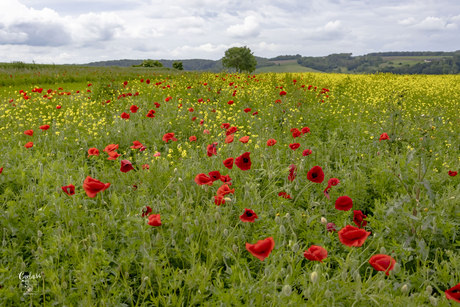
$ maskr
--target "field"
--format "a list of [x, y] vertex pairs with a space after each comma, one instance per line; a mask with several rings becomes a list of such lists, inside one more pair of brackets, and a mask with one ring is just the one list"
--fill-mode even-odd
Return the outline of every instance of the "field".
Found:
[[424, 63], [426, 59], [426, 61], [432, 61], [441, 60], [444, 58], [452, 58], [452, 56], [389, 56], [387, 57], [383, 57], [381, 58], [385, 61], [392, 62], [394, 64], [384, 63], [379, 66], [387, 66], [394, 65], [392, 66], [399, 65], [400, 62], [401, 64], [402, 65], [408, 64], [410, 65], [414, 65], [418, 63]]
[[[256, 74], [263, 73], [286, 73], [315, 72], [319, 72], [317, 70], [299, 65], [296, 60], [285, 60], [283, 61], [273, 61], [273, 63], [277, 64], [274, 66], [270, 66], [258, 68], [255, 71]], [[280, 64], [279, 66], [277, 65]]]
[[217, 74], [126, 68], [88, 68], [73, 66], [22, 67], [6, 66], [0, 69], [0, 223], [1, 227], [0, 300], [3, 306], [425, 306], [454, 306], [460, 298], [460, 289], [452, 288], [460, 283], [460, 201], [459, 177], [460, 159], [459, 127], [460, 75], [433, 76], [359, 75], [304, 73]]

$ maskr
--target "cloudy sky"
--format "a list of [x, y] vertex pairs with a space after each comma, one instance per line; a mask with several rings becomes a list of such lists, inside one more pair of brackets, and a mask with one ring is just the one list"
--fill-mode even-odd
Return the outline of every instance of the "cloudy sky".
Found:
[[460, 1], [456, 0], [232, 0], [162, 0], [0, 0], [0, 62], [20, 61], [42, 63], [86, 63], [94, 61], [120, 59], [220, 59], [228, 47], [248, 45], [256, 56], [270, 57], [287, 54], [300, 54], [304, 56], [319, 56], [350, 51], [355, 55], [381, 51], [451, 51], [460, 50]]

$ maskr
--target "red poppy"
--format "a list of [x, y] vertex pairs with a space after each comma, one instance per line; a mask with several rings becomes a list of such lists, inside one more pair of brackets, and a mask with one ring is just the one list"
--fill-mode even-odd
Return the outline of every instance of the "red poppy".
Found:
[[283, 102], [279, 99], [275, 100], [275, 103], [281, 103]]
[[3, 167], [1, 167], [0, 170], [0, 175], [3, 171]]
[[193, 112], [195, 110], [193, 108], [189, 108], [188, 110], [189, 112]]
[[41, 130], [45, 131], [49, 129], [51, 127], [48, 125], [43, 125], [39, 127]]
[[296, 138], [301, 136], [301, 131], [300, 131], [296, 128], [294, 128], [289, 131], [291, 132], [293, 137]]
[[197, 117], [192, 117], [192, 121], [195, 121]]
[[270, 237], [263, 240], [260, 240], [255, 244], [246, 243], [246, 249], [255, 257], [261, 260], [262, 262], [267, 257], [268, 257], [274, 248], [275, 244], [274, 239]]
[[391, 257], [392, 256], [382, 254], [379, 254], [372, 256], [369, 261], [369, 264], [376, 270], [385, 272], [386, 275], [389, 276], [389, 271], [393, 270], [396, 263], [396, 260]]
[[128, 113], [124, 112], [121, 114], [121, 118], [124, 119], [129, 119], [130, 117], [130, 115]]
[[340, 242], [345, 245], [350, 247], [354, 246], [357, 247], [361, 247], [364, 243], [366, 239], [371, 233], [359, 228], [349, 225], [346, 226], [339, 231], [338, 230], [338, 234]]
[[289, 144], [290, 149], [295, 150], [299, 148], [300, 146], [300, 144], [298, 143], [291, 143], [293, 144]]
[[148, 169], [149, 169], [149, 164], [143, 164], [142, 166], [143, 170]]
[[218, 196], [214, 196], [214, 203], [218, 206], [222, 205], [220, 204], [225, 204], [225, 201], [224, 196], [220, 195], [216, 195]]
[[221, 176], [220, 172], [218, 171], [212, 171], [208, 173], [209, 176], [213, 182], [217, 180], [220, 180]]
[[139, 149], [143, 147], [144, 145], [140, 143], [140, 142], [136, 140], [137, 141], [133, 141], [133, 146], [132, 146], [129, 148], [135, 149]]
[[157, 226], [161, 226], [161, 218], [160, 214], [151, 214], [153, 215], [149, 215], [148, 219], [149, 219], [148, 225], [156, 227]]
[[196, 136], [190, 136], [189, 139], [190, 142], [196, 141], [197, 140]]
[[64, 191], [63, 192], [70, 196], [75, 194], [75, 186], [72, 184], [67, 185], [69, 186], [63, 186], [60, 188]]
[[231, 125], [227, 123], [223, 123], [222, 125], [221, 123], [221, 128], [228, 129], [230, 126]]
[[226, 183], [230, 185], [231, 187], [232, 183], [230, 181], [233, 179], [228, 175], [221, 175], [220, 180], [224, 183]]
[[123, 84], [125, 87], [128, 83], [128, 81], [125, 81]]
[[326, 228], [328, 231], [329, 232], [335, 232], [336, 230], [336, 225], [333, 223], [327, 223]]
[[99, 156], [99, 150], [96, 148], [90, 148], [88, 151], [88, 157], [92, 155], [97, 156]]
[[[56, 109], [61, 109], [61, 106], [59, 104], [57, 107], [56, 105]], [[52, 97], [47, 98], [50, 99]]]
[[287, 92], [286, 91], [282, 91], [278, 94], [281, 96], [283, 96], [287, 94]]
[[207, 145], [207, 156], [210, 157], [213, 155], [217, 155], [217, 150], [216, 145], [219, 143], [215, 142], [213, 144]]
[[255, 111], [252, 115], [254, 116], [258, 114], [258, 111]]
[[312, 154], [312, 150], [310, 149], [305, 149], [302, 153], [303, 156], [307, 156], [311, 154]]
[[130, 107], [130, 111], [133, 113], [136, 113], [138, 110], [140, 108], [135, 105], [133, 105]]
[[297, 173], [294, 172], [298, 169], [297, 168], [294, 164], [291, 164], [289, 170], [290, 173], [288, 177], [288, 180], [292, 182], [296, 177]]
[[445, 291], [446, 298], [450, 300], [453, 300], [459, 303], [460, 303], [460, 283], [455, 286]]
[[114, 151], [109, 151], [111, 152], [108, 152], [109, 157], [108, 160], [117, 160], [118, 157], [122, 155], [120, 154], [118, 154], [118, 153]]
[[143, 208], [142, 213], [142, 217], [144, 217], [151, 213], [152, 212], [152, 208], [149, 206], [147, 206]]
[[312, 261], [320, 261], [321, 263], [323, 262], [322, 260], [326, 258], [327, 258], [328, 252], [327, 254], [327, 250], [320, 246], [314, 245], [312, 245], [308, 250], [304, 252], [304, 257], [309, 260]]
[[314, 167], [310, 169], [310, 170], [307, 174], [307, 179], [310, 181], [317, 183], [322, 183], [324, 179], [324, 174], [322, 168], [319, 166], [314, 166]]
[[31, 136], [33, 136], [33, 130], [28, 130], [24, 131], [24, 134]]
[[340, 182], [338, 178], [330, 178], [328, 181], [328, 186], [335, 186], [339, 184]]
[[249, 140], [249, 136], [245, 136], [239, 139], [239, 141], [243, 143], [247, 143]]
[[121, 163], [120, 171], [125, 173], [129, 171], [134, 169], [131, 162], [128, 160], [122, 160]]
[[230, 127], [226, 132], [226, 134], [227, 136], [236, 132], [237, 130], [238, 132], [238, 128], [236, 127]]
[[290, 195], [285, 192], [280, 192], [279, 191], [278, 196], [282, 197], [286, 199], [292, 199], [291, 195]]
[[33, 142], [27, 142], [24, 146], [25, 148], [29, 148], [33, 147], [34, 143], [33, 145]]
[[231, 100], [227, 102], [229, 103], [227, 104], [231, 105], [235, 102], [232, 100]]
[[449, 170], [448, 172], [449, 176], [453, 176], [452, 177], [456, 176], [458, 172], [456, 171], [451, 171]]
[[269, 139], [267, 142], [267, 146], [272, 146], [276, 144], [278, 142], [274, 139]]
[[235, 159], [235, 163], [237, 167], [244, 171], [249, 170], [251, 167], [252, 162], [249, 156], [250, 154], [250, 152], [245, 152], [245, 153]]
[[335, 203], [335, 207], [337, 210], [344, 211], [348, 211], [352, 208], [353, 204], [352, 199], [348, 196], [341, 196], [339, 197], [338, 197]]
[[301, 130], [302, 135], [306, 133], [310, 133], [310, 128], [308, 127], [303, 127]]
[[88, 197], [92, 198], [96, 197], [97, 193], [101, 192], [105, 190], [110, 187], [110, 183], [105, 183], [105, 184], [100, 181], [89, 176], [87, 176], [83, 184], [83, 188], [85, 191]]
[[239, 217], [242, 222], [249, 222], [254, 223], [255, 219], [259, 217], [257, 215], [253, 210], [245, 208], [245, 212]]
[[213, 184], [213, 180], [205, 174], [203, 173], [197, 174], [194, 180], [198, 185], [207, 185], [211, 186]]
[[120, 147], [119, 146], [118, 144], [111, 144], [107, 145], [103, 151], [108, 153], [116, 150]]
[[232, 193], [230, 194], [234, 194], [235, 189], [230, 189], [228, 185], [227, 184], [223, 184], [222, 186], [217, 189], [217, 195], [225, 196], [226, 195]]
[[206, 129], [204, 129], [203, 134], [210, 134], [210, 131]]
[[243, 112], [247, 113], [251, 111], [251, 109], [249, 108], [247, 108], [243, 110], [245, 111]]
[[379, 142], [381, 142], [381, 140], [390, 140], [390, 139], [387, 133], [383, 133], [383, 135], [382, 133], [379, 139]]
[[155, 111], [154, 110], [150, 110], [147, 114], [146, 117], [152, 118], [155, 117]]
[[148, 78], [146, 81], [146, 84], [150, 84], [150, 80]]
[[178, 140], [175, 137], [174, 139], [174, 134], [176, 133], [167, 133], [163, 136], [162, 140], [166, 142], [167, 144], [169, 140], [176, 141]]
[[231, 157], [226, 159], [223, 161], [224, 166], [229, 169], [232, 169], [233, 165], [234, 159], [235, 158]]
[[364, 227], [367, 225], [367, 221], [363, 220], [368, 217], [367, 216], [363, 214], [360, 210], [355, 210], [353, 211], [354, 215], [353, 218], [353, 222], [360, 228]]

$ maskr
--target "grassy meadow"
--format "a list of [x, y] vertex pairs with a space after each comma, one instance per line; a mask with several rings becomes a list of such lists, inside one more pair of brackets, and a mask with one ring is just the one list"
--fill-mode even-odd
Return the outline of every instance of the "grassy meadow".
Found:
[[0, 263], [0, 300], [3, 306], [456, 306], [445, 292], [460, 283], [460, 191], [459, 187], [460, 151], [459, 135], [460, 75], [356, 75], [313, 73], [275, 73], [241, 74], [184, 72], [130, 68], [93, 68], [73, 66], [18, 67], [0, 66], [0, 228], [2, 241]]
[[258, 68], [255, 71], [256, 74], [265, 73], [287, 73], [316, 72], [320, 72], [316, 70], [311, 68], [302, 66], [297, 63], [297, 60], [284, 60], [282, 61], [270, 61], [276, 64], [275, 66], [269, 66]]

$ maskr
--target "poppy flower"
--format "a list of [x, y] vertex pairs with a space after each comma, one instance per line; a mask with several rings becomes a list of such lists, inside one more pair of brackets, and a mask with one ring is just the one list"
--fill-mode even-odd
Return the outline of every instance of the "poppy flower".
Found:
[[297, 168], [294, 164], [291, 164], [289, 170], [290, 173], [288, 177], [288, 180], [292, 182], [296, 177], [297, 173], [294, 172], [298, 169]]
[[128, 83], [128, 81], [125, 81], [123, 84], [125, 87]]
[[3, 167], [1, 167], [0, 170], [0, 175], [3, 171]]
[[142, 166], [143, 170], [148, 169], [149, 169], [149, 164], [143, 164]]
[[270, 237], [263, 240], [259, 240], [258, 242], [254, 244], [246, 243], [246, 249], [255, 257], [262, 261], [267, 257], [268, 257], [274, 248], [275, 244], [274, 239]]
[[121, 114], [121, 118], [124, 119], [129, 119], [130, 117], [130, 115], [128, 113], [124, 112]]
[[33, 142], [27, 142], [24, 146], [25, 148], [29, 148], [33, 147]]
[[310, 128], [308, 127], [303, 127], [301, 130], [302, 135], [306, 133], [310, 133]]
[[130, 107], [130, 111], [133, 113], [136, 113], [138, 110], [140, 108], [135, 105], [133, 105]]
[[215, 142], [213, 144], [207, 145], [207, 156], [210, 157], [213, 155], [217, 155], [217, 150], [216, 145], [219, 143]]
[[134, 169], [131, 162], [128, 160], [122, 160], [121, 163], [120, 171], [125, 173], [129, 171]]
[[448, 172], [449, 176], [453, 176], [452, 177], [456, 176], [458, 172], [456, 171], [451, 171], [449, 170]]
[[300, 144], [298, 143], [291, 143], [293, 144], [289, 144], [290, 149], [295, 150], [299, 148], [300, 146]]
[[460, 303], [460, 283], [455, 286], [445, 291], [446, 298], [450, 300], [453, 300], [459, 303]]
[[380, 142], [383, 140], [390, 140], [390, 139], [387, 133], [383, 133], [383, 135], [382, 133], [379, 139], [379, 143]]
[[196, 136], [190, 136], [189, 139], [190, 142], [196, 141], [197, 140]]
[[386, 275], [389, 276], [389, 271], [393, 270], [396, 263], [396, 260], [391, 257], [391, 256], [383, 254], [379, 254], [372, 256], [369, 261], [369, 264], [376, 270], [385, 272]]
[[148, 225], [156, 227], [157, 226], [161, 226], [161, 218], [160, 214], [150, 214], [148, 218], [149, 220]]
[[252, 114], [253, 116], [258, 115], [258, 111], [256, 111]]
[[272, 146], [276, 144], [278, 142], [274, 139], [269, 139], [267, 142], [267, 146]]
[[157, 152], [152, 156], [156, 157], [161, 156], [161, 153], [159, 152]]
[[235, 159], [235, 163], [237, 167], [244, 171], [249, 170], [251, 167], [252, 162], [249, 156], [250, 154], [250, 152], [245, 152], [245, 153]]
[[232, 100], [231, 100], [227, 102], [229, 103], [227, 104], [231, 105], [235, 102]]
[[337, 210], [344, 211], [348, 211], [352, 208], [353, 204], [352, 199], [348, 196], [341, 196], [339, 197], [338, 197], [335, 203], [335, 207]]
[[217, 195], [225, 196], [226, 195], [232, 193], [230, 194], [234, 194], [235, 189], [230, 189], [228, 185], [227, 184], [223, 184], [222, 186], [217, 189]]
[[213, 180], [205, 174], [203, 173], [197, 174], [194, 180], [198, 185], [207, 185], [211, 186], [213, 184]]
[[290, 132], [291, 132], [293, 137], [296, 138], [301, 136], [301, 131], [300, 131], [296, 128], [292, 128]]
[[33, 136], [33, 130], [28, 130], [24, 131], [24, 134], [31, 136]]
[[287, 92], [286, 91], [282, 91], [278, 94], [281, 96], [283, 96], [287, 94]]
[[152, 208], [149, 206], [147, 206], [143, 208], [142, 213], [142, 217], [144, 217], [151, 213], [152, 212]]
[[231, 135], [226, 136], [225, 143], [228, 144], [233, 142], [234, 140], [233, 134], [229, 134]]
[[197, 117], [192, 117], [192, 119], [190, 120], [195, 121]]
[[63, 186], [60, 188], [64, 191], [63, 192], [70, 196], [75, 194], [75, 186], [72, 184], [67, 185], [69, 186]]
[[333, 223], [331, 222], [326, 224], [326, 228], [328, 231], [329, 232], [335, 232], [336, 230], [336, 225]]
[[286, 199], [292, 199], [291, 195], [290, 195], [285, 192], [280, 192], [279, 191], [278, 196], [282, 197]]
[[45, 131], [49, 129], [51, 127], [48, 125], [43, 125], [38, 128], [41, 129], [43, 131]]
[[210, 134], [210, 131], [206, 129], [202, 132], [205, 134]]
[[193, 108], [189, 108], [188, 110], [189, 112], [193, 112], [195, 110]]
[[251, 109], [249, 108], [247, 108], [243, 110], [245, 111], [243, 112], [247, 113], [251, 111]]
[[97, 193], [101, 192], [105, 190], [110, 187], [110, 183], [103, 183], [100, 181], [89, 176], [87, 176], [83, 183], [83, 188], [85, 191], [88, 197], [92, 198], [96, 197]]
[[338, 234], [340, 242], [345, 245], [350, 247], [354, 246], [357, 247], [361, 247], [364, 243], [366, 239], [371, 233], [359, 228], [349, 225], [346, 226], [339, 231], [338, 230]]
[[208, 173], [209, 176], [213, 182], [217, 180], [220, 180], [221, 176], [220, 172], [218, 171], [212, 171]]
[[176, 133], [167, 133], [163, 136], [162, 140], [166, 142], [167, 144], [169, 140], [176, 141], [178, 140], [175, 137], [174, 139], [174, 134]]
[[307, 156], [311, 154], [312, 154], [312, 150], [310, 149], [305, 149], [302, 153], [303, 156]]
[[312, 261], [320, 261], [321, 263], [323, 262], [322, 260], [326, 258], [327, 258], [328, 252], [327, 254], [327, 250], [320, 246], [314, 245], [312, 245], [308, 250], [304, 252], [304, 257], [309, 260]]
[[239, 139], [239, 141], [243, 143], [247, 143], [249, 140], [249, 136], [245, 136]]
[[119, 146], [118, 144], [111, 144], [107, 145], [103, 151], [108, 153], [116, 150], [120, 147]]
[[[59, 106], [56, 106], [56, 109], [61, 109], [61, 105], [57, 105]], [[50, 96], [49, 99], [51, 98]]]
[[99, 150], [96, 148], [90, 148], [88, 151], [88, 157], [93, 155], [95, 156], [99, 156]]
[[146, 84], [150, 84], [150, 80], [148, 79], [144, 82], [146, 82]]
[[259, 217], [257, 215], [253, 210], [245, 208], [245, 212], [239, 217], [242, 222], [249, 222], [254, 223], [255, 219]]
[[222, 125], [221, 123], [221, 128], [228, 129], [230, 126], [231, 125], [227, 123], [223, 123]]
[[364, 227], [367, 225], [367, 221], [363, 220], [368, 217], [367, 216], [363, 214], [360, 210], [354, 210], [353, 213], [354, 214], [353, 218], [353, 222], [360, 228]]
[[135, 149], [139, 149], [143, 147], [144, 145], [140, 143], [140, 142], [136, 140], [137, 141], [133, 141], [133, 146], [130, 146], [130, 148]]
[[114, 151], [109, 151], [111, 152], [108, 152], [109, 157], [108, 160], [117, 160], [118, 157], [122, 155], [120, 154], [118, 154], [118, 153]]
[[152, 118], [155, 117], [154, 113], [156, 112], [154, 110], [150, 110], [147, 114], [146, 117]]
[[216, 195], [218, 196], [214, 196], [214, 203], [218, 206], [222, 205], [220, 204], [225, 204], [225, 201], [224, 196], [220, 195]]
[[275, 103], [281, 103], [283, 102], [279, 99], [275, 100]]
[[328, 186], [335, 186], [339, 184], [340, 182], [338, 178], [330, 178], [328, 181]]
[[232, 169], [233, 165], [234, 159], [235, 158], [231, 157], [226, 159], [223, 161], [224, 166], [229, 169]]
[[226, 134], [227, 136], [236, 132], [237, 130], [238, 132], [238, 128], [236, 127], [230, 127], [226, 132]]
[[311, 168], [307, 174], [307, 179], [310, 181], [317, 183], [322, 183], [324, 179], [324, 174], [322, 168], [319, 166], [313, 166], [315, 167]]

